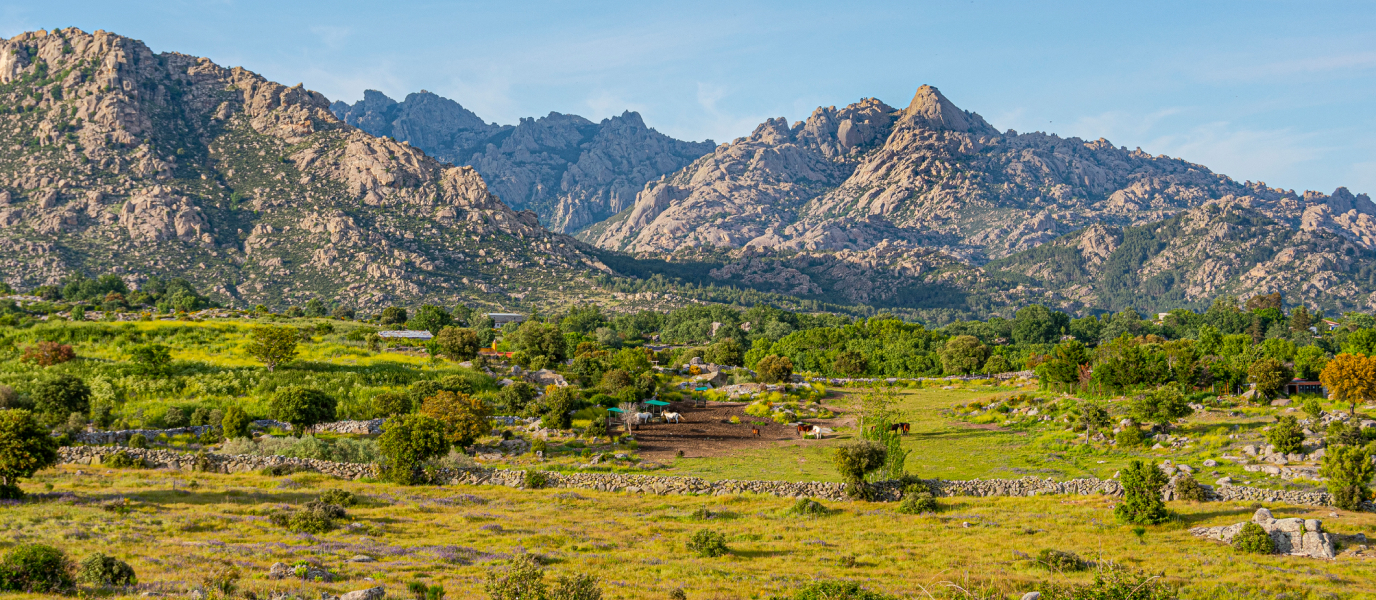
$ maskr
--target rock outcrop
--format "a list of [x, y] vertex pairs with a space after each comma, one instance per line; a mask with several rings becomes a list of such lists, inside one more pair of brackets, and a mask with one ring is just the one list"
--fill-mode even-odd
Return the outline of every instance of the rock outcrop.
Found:
[[522, 119], [516, 126], [487, 123], [455, 102], [425, 91], [410, 94], [399, 104], [376, 90], [367, 90], [362, 100], [352, 105], [336, 101], [331, 108], [340, 119], [373, 134], [407, 142], [440, 159], [458, 165], [473, 165], [496, 195], [515, 208], [532, 210], [555, 231], [573, 231], [626, 210], [645, 183], [675, 171], [714, 148], [711, 140], [699, 143], [676, 140], [647, 127], [638, 113], [630, 112], [595, 123], [575, 115], [552, 113], [544, 117]]
[[[1324, 559], [1333, 559], [1336, 555], [1333, 541], [1330, 535], [1323, 531], [1321, 521], [1312, 519], [1289, 518], [1275, 519], [1269, 509], [1260, 508], [1255, 513], [1250, 522], [1259, 525], [1271, 538], [1277, 554], [1300, 556]], [[1189, 530], [1194, 535], [1230, 543], [1248, 522], [1221, 527], [1199, 527]]]

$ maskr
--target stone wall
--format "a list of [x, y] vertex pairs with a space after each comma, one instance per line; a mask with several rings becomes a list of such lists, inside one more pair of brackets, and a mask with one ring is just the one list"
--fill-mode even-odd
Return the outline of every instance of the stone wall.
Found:
[[[641, 493], [721, 496], [749, 493], [791, 498], [806, 497], [834, 501], [847, 501], [846, 484], [825, 482], [748, 481], [731, 480], [711, 481], [695, 477], [585, 472], [571, 473], [545, 472], [546, 487]], [[60, 463], [99, 465], [103, 456], [121, 451], [144, 460], [149, 467], [227, 473], [254, 471], [273, 466], [292, 465], [347, 479], [379, 476], [377, 465], [345, 463], [275, 456], [229, 455], [212, 453], [194, 454], [167, 450], [123, 448], [107, 446], [70, 446], [60, 448]], [[1087, 478], [1064, 481], [1032, 477], [1018, 479], [961, 480], [920, 480], [938, 496], [981, 496], [1098, 495], [1121, 496], [1123, 492], [1118, 481]], [[1242, 486], [1223, 485], [1214, 487], [1204, 486], [1213, 500], [1253, 502], [1281, 502], [1293, 505], [1329, 506], [1332, 498], [1328, 493], [1261, 489]], [[510, 487], [524, 487], [525, 470], [471, 468], [442, 473], [450, 485], [498, 485]], [[896, 501], [902, 496], [898, 481], [875, 483], [875, 500]], [[1174, 496], [1168, 488], [1164, 493], [1168, 499]], [[1376, 510], [1367, 502], [1363, 510]]]
[[192, 426], [179, 428], [159, 429], [145, 429], [110, 431], [87, 431], [78, 433], [72, 438], [75, 443], [100, 445], [113, 443], [124, 444], [135, 434], [143, 434], [148, 440], [152, 440], [161, 435], [172, 437], [178, 435], [188, 434], [199, 437], [205, 430], [219, 427], [206, 425], [204, 426]]

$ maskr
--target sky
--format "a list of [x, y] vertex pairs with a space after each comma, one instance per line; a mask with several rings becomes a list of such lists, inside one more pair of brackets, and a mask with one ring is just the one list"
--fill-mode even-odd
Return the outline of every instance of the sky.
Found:
[[1169, 1], [1149, 2], [1001, 2], [975, 1], [767, 2], [698, 0], [690, 2], [405, 2], [190, 0], [0, 2], [0, 35], [73, 26], [89, 31], [100, 29], [142, 40], [154, 50], [205, 56], [224, 66], [241, 66], [287, 85], [302, 83], [334, 100], [355, 101], [369, 88], [399, 99], [422, 88], [457, 101], [486, 120], [506, 124], [556, 111], [598, 120], [634, 109], [652, 128], [681, 139], [729, 142], [772, 116], [802, 121], [817, 106], [844, 105], [872, 96], [902, 109], [920, 84], [934, 85], [959, 107], [979, 113], [997, 128], [1109, 140], [1117, 145], [1184, 158], [1240, 180], [1263, 181], [1276, 188], [1330, 192], [1337, 187], [1376, 194], [1376, 2]]

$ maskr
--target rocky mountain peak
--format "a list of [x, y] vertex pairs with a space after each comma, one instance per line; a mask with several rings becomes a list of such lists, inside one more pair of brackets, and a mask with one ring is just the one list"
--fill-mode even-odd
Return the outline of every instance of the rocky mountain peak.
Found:
[[936, 87], [925, 84], [919, 87], [909, 105], [903, 112], [901, 123], [920, 128], [972, 133], [979, 132], [987, 133], [992, 132], [992, 127], [977, 114], [960, 109], [947, 99]]

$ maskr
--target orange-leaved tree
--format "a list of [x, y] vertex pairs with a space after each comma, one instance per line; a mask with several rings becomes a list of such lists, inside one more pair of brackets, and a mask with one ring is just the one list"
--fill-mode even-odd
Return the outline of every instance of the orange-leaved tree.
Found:
[[1350, 403], [1350, 415], [1355, 417], [1355, 408], [1358, 401], [1369, 401], [1376, 397], [1376, 359], [1362, 354], [1341, 353], [1329, 361], [1321, 373], [1319, 378], [1332, 397]]

